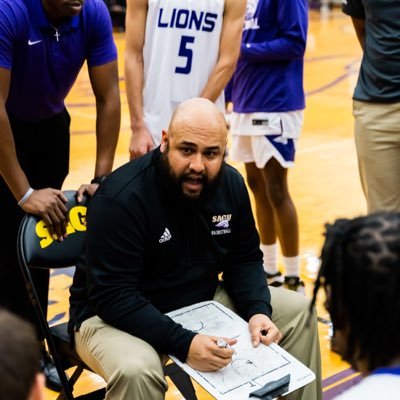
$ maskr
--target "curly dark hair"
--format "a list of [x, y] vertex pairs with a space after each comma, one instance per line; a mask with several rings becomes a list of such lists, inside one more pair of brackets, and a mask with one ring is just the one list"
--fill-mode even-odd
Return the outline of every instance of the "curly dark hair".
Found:
[[364, 360], [369, 371], [381, 367], [390, 365], [392, 360], [400, 355], [400, 213], [380, 212], [353, 219], [338, 219], [333, 225], [326, 224], [326, 237], [321, 256], [321, 267], [317, 278], [311, 308], [315, 305], [316, 295], [321, 285], [330, 288], [330, 294], [327, 304], [334, 330], [346, 328], [347, 344], [342, 357], [353, 364], [358, 360]]

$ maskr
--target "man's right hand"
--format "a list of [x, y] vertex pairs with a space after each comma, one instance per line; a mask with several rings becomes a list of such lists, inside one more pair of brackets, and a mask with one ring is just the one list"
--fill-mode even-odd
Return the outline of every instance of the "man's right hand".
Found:
[[234, 349], [230, 347], [238, 342], [236, 339], [223, 338], [229, 346], [229, 347], [222, 348], [218, 347], [217, 342], [221, 338], [199, 334], [197, 334], [192, 340], [186, 362], [192, 368], [202, 372], [211, 372], [219, 370], [228, 365], [232, 362], [232, 357], [234, 353]]
[[65, 205], [67, 199], [61, 190], [46, 188], [47, 189], [35, 190], [23, 204], [22, 208], [25, 212], [39, 216], [44, 220], [51, 235], [53, 237], [57, 240], [61, 240], [66, 237], [67, 215], [68, 210]]
[[154, 147], [154, 143], [152, 138], [148, 130], [144, 128], [132, 130], [130, 145], [129, 147], [130, 157], [131, 160], [138, 158], [152, 150]]

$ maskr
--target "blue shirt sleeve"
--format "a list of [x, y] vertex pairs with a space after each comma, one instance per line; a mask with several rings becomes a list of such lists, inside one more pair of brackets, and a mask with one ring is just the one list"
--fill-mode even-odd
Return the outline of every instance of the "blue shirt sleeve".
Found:
[[87, 58], [87, 62], [89, 67], [99, 66], [115, 60], [117, 59], [117, 51], [112, 34], [112, 26], [109, 13], [103, 1], [98, 1], [94, 3], [95, 10], [92, 12], [90, 28], [91, 27]]
[[18, 36], [17, 29], [25, 26], [19, 18], [23, 18], [23, 14], [19, 8], [18, 4], [13, 5], [0, 0], [0, 67], [7, 69], [12, 69], [12, 64], [15, 44]]
[[251, 43], [242, 42], [240, 56], [243, 60], [253, 62], [263, 62], [299, 59], [303, 57], [305, 51], [306, 45], [308, 22], [308, 8], [307, 1], [301, 0], [280, 0], [279, 5], [277, 20], [279, 35], [275, 38], [263, 42]]

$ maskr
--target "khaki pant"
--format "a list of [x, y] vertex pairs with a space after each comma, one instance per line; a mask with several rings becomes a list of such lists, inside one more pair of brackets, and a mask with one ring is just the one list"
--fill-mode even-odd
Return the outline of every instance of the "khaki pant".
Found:
[[[107, 382], [107, 389], [106, 400], [163, 400], [167, 387], [159, 354], [148, 344], [140, 339], [105, 324], [99, 317], [95, 316], [85, 321], [79, 331], [75, 333], [76, 349], [83, 361]], [[287, 400], [318, 400], [322, 399], [320, 350], [316, 316], [311, 319], [310, 327], [306, 325], [308, 314], [309, 300], [297, 293], [285, 289], [270, 287], [273, 312], [272, 319], [284, 336], [280, 345], [286, 350], [310, 368], [316, 375], [316, 381], [287, 396]], [[223, 289], [219, 289], [213, 299], [234, 310], [233, 305]]]
[[383, 104], [353, 101], [353, 113], [355, 120], [355, 139], [361, 183], [367, 201], [368, 211], [372, 212], [381, 210], [400, 211], [400, 103]]

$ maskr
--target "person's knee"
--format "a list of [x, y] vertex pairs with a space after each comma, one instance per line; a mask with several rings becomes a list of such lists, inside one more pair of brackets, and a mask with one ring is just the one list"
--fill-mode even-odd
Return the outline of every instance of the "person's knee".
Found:
[[266, 191], [265, 184], [262, 178], [263, 177], [258, 174], [249, 174], [248, 172], [247, 177], [247, 183], [250, 189], [255, 196], [258, 197], [266, 196]]
[[268, 196], [274, 208], [279, 208], [284, 202], [288, 197], [288, 193], [285, 189], [283, 184], [279, 182], [270, 182], [269, 181], [267, 190]]
[[291, 291], [288, 290], [286, 295], [289, 299], [290, 305], [290, 310], [296, 315], [306, 314], [308, 315], [310, 303], [310, 300], [306, 297], [298, 293]]
[[136, 358], [131, 360], [127, 360], [114, 370], [109, 378], [107, 391], [118, 388], [124, 392], [129, 393], [145, 393], [157, 391], [161, 394], [165, 393], [167, 386], [164, 375], [162, 366], [160, 360], [140, 359]]
[[[271, 288], [271, 294], [273, 301], [273, 309], [281, 316], [288, 321], [297, 321], [298, 324], [302, 320], [308, 320], [309, 314], [310, 300], [306, 297], [296, 292], [284, 289], [279, 289]], [[274, 313], [272, 316], [274, 320]]]

